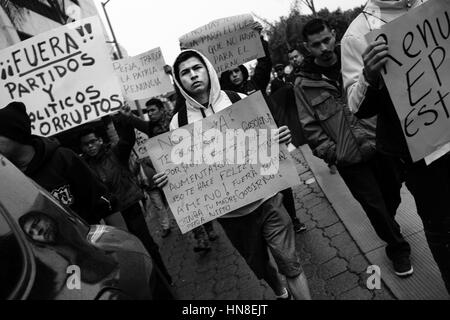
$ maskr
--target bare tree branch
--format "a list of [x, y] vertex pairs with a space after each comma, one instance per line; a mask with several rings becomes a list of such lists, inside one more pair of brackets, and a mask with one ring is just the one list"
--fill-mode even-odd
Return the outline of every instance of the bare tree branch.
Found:
[[317, 14], [314, 3], [314, 0], [300, 0], [301, 2], [302, 3], [308, 7], [312, 12], [313, 16], [317, 16]]

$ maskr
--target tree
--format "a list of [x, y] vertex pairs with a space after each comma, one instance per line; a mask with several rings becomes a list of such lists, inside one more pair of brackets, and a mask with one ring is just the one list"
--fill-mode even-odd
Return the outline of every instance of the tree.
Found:
[[[337, 42], [340, 40], [351, 22], [362, 10], [363, 6], [358, 7], [349, 10], [343, 11], [339, 8], [331, 13], [327, 8], [317, 11], [316, 15], [312, 14], [305, 15], [301, 13], [298, 0], [294, 1], [288, 16], [282, 17], [277, 21], [268, 25], [267, 33], [269, 37], [269, 48], [273, 62], [286, 64], [288, 63], [287, 50], [295, 48], [304, 54], [308, 54], [303, 45], [303, 40], [301, 33], [303, 26], [310, 20], [319, 17], [329, 22], [331, 27], [336, 31]], [[309, 0], [313, 5], [313, 1]]]

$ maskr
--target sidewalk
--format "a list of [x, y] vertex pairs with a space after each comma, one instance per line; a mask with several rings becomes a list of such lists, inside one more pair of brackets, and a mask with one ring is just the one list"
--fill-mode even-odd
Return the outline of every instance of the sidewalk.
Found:
[[[307, 231], [296, 235], [296, 246], [308, 279], [313, 299], [361, 300], [394, 299], [393, 295], [383, 282], [380, 290], [368, 290], [366, 284], [367, 278], [371, 275], [365, 272], [370, 263], [355, 242], [317, 183], [301, 151], [297, 150], [292, 152], [302, 184], [294, 188], [297, 215], [308, 227]], [[219, 224], [214, 224], [221, 238], [212, 243], [212, 250], [206, 254], [193, 253], [194, 240], [191, 234], [182, 235], [173, 220], [172, 234], [162, 240], [159, 233], [156, 217], [146, 217], [154, 240], [159, 243], [162, 256], [174, 281], [174, 288], [180, 299], [205, 300], [246, 300], [275, 299], [273, 292], [263, 280], [257, 280], [244, 261], [229, 242]]]
[[395, 275], [391, 263], [385, 254], [385, 244], [379, 239], [359, 203], [353, 198], [344, 182], [338, 174], [332, 176], [328, 172], [328, 168], [324, 162], [312, 155], [311, 151], [308, 146], [302, 146], [301, 150], [318, 183], [347, 229], [361, 250], [370, 262], [370, 264], [379, 266], [381, 270], [381, 276], [386, 285], [397, 299], [406, 300], [432, 300], [449, 299], [448, 295], [435, 262], [431, 255], [423, 231], [423, 226], [417, 214], [414, 199], [404, 186], [401, 191], [402, 201], [396, 215], [396, 219], [401, 227], [406, 240], [410, 243], [412, 251], [411, 259], [414, 269], [414, 273], [410, 278], [402, 279]]

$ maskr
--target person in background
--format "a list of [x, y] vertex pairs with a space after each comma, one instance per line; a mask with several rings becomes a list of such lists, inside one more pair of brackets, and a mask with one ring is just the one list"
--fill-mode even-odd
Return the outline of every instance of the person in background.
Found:
[[301, 65], [304, 59], [304, 57], [297, 48], [293, 48], [288, 51], [288, 57], [290, 65], [292, 69], [291, 73], [287, 76], [286, 75], [285, 81], [286, 83], [290, 83], [293, 85], [295, 82], [296, 77], [296, 73], [298, 73], [300, 65]]
[[[117, 210], [121, 212], [129, 232], [133, 234], [140, 239], [154, 261], [161, 275], [166, 279], [168, 283], [172, 283], [172, 279], [167, 270], [160, 254], [158, 245], [155, 242], [150, 234], [140, 202], [144, 196], [143, 192], [137, 184], [129, 166], [129, 161], [132, 150], [135, 143], [135, 133], [133, 128], [129, 123], [128, 118], [120, 114], [115, 120], [115, 126], [119, 136], [119, 141], [115, 144], [111, 145], [105, 143], [101, 137], [93, 130], [88, 129], [80, 134], [79, 138], [81, 149], [84, 153], [85, 160], [101, 181], [107, 186], [109, 190], [117, 199]], [[125, 106], [122, 111], [124, 113], [130, 113], [130, 108]]]
[[282, 64], [277, 64], [274, 69], [275, 69], [276, 74], [276, 78], [270, 82], [270, 94], [272, 95], [281, 88], [286, 85], [285, 78], [286, 76], [284, 72], [284, 65]]
[[99, 224], [101, 220], [106, 218], [114, 213], [114, 199], [108, 191], [107, 187], [98, 179], [83, 159], [82, 159], [70, 149], [62, 147], [55, 139], [36, 136], [31, 134], [31, 122], [26, 110], [26, 106], [21, 102], [12, 102], [0, 110], [0, 153], [7, 158], [26, 175], [45, 189], [63, 205], [69, 207], [89, 224]]

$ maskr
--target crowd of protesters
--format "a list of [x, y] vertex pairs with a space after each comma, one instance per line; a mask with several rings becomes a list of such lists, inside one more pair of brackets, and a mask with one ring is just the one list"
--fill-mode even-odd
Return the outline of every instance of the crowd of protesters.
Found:
[[[28, 176], [45, 188], [65, 205], [69, 206], [90, 224], [105, 223], [115, 225], [114, 215], [120, 212], [128, 230], [140, 239], [152, 258], [161, 277], [170, 284], [172, 279], [161, 258], [158, 246], [150, 234], [145, 217], [146, 212], [158, 215], [163, 239], [171, 235], [171, 213], [162, 190], [169, 180], [165, 173], [157, 172], [149, 158], [129, 162], [135, 142], [135, 129], [144, 133], [150, 138], [208, 117], [257, 91], [261, 91], [279, 127], [275, 138], [282, 144], [298, 146], [307, 142], [315, 156], [324, 160], [330, 167], [330, 173], [338, 172], [354, 197], [361, 205], [376, 233], [386, 244], [386, 256], [391, 260], [395, 274], [401, 277], [411, 276], [414, 271], [410, 258], [412, 248], [405, 239], [395, 218], [401, 200], [400, 189], [404, 181], [415, 200], [418, 214], [422, 220], [428, 245], [439, 268], [446, 287], [450, 292], [450, 218], [447, 199], [450, 195], [450, 155], [445, 155], [427, 166], [423, 160], [413, 163], [392, 102], [380, 72], [386, 62], [388, 46], [382, 41], [367, 43], [363, 35], [374, 29], [372, 12], [377, 11], [381, 20], [376, 22], [376, 27], [404, 14], [411, 6], [415, 7], [426, 1], [394, 1], [370, 0], [361, 14], [352, 22], [339, 45], [332, 27], [326, 20], [314, 19], [302, 26], [303, 50], [292, 48], [286, 54], [291, 65], [276, 64], [274, 69], [267, 42], [261, 36], [265, 57], [259, 58], [252, 76], [244, 64], [218, 75], [210, 62], [201, 52], [186, 48], [178, 55], [172, 68], [165, 68], [172, 76], [177, 92], [175, 112], [169, 111], [160, 99], [152, 98], [145, 104], [148, 121], [134, 115], [126, 105], [113, 120], [119, 138], [116, 143], [109, 144], [93, 129], [82, 131], [78, 140], [83, 157], [53, 140], [32, 135], [26, 106], [19, 102], [12, 102], [0, 110], [0, 152]], [[211, 247], [210, 242], [218, 238], [213, 225], [218, 222], [231, 242], [258, 278], [266, 281], [279, 299], [311, 299], [307, 281], [295, 243], [295, 234], [307, 228], [297, 217], [292, 188], [256, 201], [224, 215], [193, 230], [196, 252], [207, 253]], [[262, 28], [257, 22], [252, 28], [260, 32]], [[273, 68], [277, 77], [270, 81]], [[285, 288], [280, 273], [287, 280]]]

